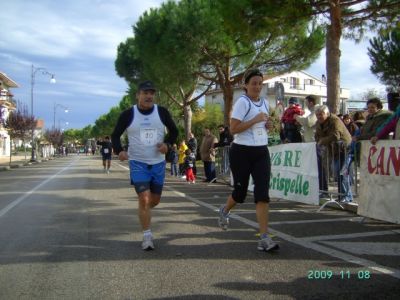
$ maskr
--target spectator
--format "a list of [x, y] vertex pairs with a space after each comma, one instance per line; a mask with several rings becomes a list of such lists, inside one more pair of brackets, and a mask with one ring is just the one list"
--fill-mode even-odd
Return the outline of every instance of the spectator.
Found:
[[292, 96], [289, 100], [289, 107], [285, 110], [281, 119], [281, 122], [283, 126], [283, 132], [284, 142], [293, 143], [297, 143], [302, 142], [302, 139], [300, 131], [300, 126], [296, 120], [294, 115], [299, 115], [301, 116], [305, 114], [303, 110], [298, 103], [298, 99]]
[[173, 144], [171, 149], [169, 153], [169, 158], [171, 166], [170, 174], [173, 176], [177, 177], [179, 173], [178, 170], [178, 158], [179, 158], [178, 154], [177, 145], [175, 144]]
[[356, 135], [359, 131], [359, 129], [358, 127], [351, 118], [349, 114], [345, 114], [344, 116], [343, 114], [343, 122], [345, 125], [351, 136], [352, 136]]
[[216, 180], [215, 161], [215, 150], [213, 147], [214, 144], [218, 142], [217, 138], [212, 134], [209, 128], [205, 128], [204, 131], [204, 135], [200, 148], [200, 152], [201, 160], [203, 161], [205, 174], [206, 178], [205, 181], [208, 182], [215, 182]]
[[197, 140], [192, 132], [190, 133], [189, 134], [189, 139], [187, 143], [188, 148], [189, 148], [194, 155], [196, 159], [194, 160], [193, 171], [194, 175], [198, 174], [197, 173], [196, 161], [197, 157], [197, 151], [198, 145]]
[[228, 146], [232, 143], [233, 139], [233, 136], [230, 134], [229, 127], [221, 124], [221, 125], [218, 126], [219, 134], [219, 142], [218, 142], [214, 144], [214, 148]]
[[[356, 143], [353, 139], [350, 148], [350, 152], [347, 160], [346, 161], [346, 165], [348, 173], [350, 177], [350, 183], [353, 183], [352, 179], [354, 174], [353, 170], [353, 166], [352, 164], [354, 160], [355, 156], [357, 152]], [[351, 136], [357, 136], [360, 134], [360, 130], [353, 120], [352, 119], [349, 114], [345, 114], [343, 117], [343, 122], [345, 125]], [[358, 166], [359, 159], [357, 156], [357, 164]]]
[[295, 114], [294, 117], [297, 122], [302, 126], [303, 130], [303, 138], [304, 142], [314, 142], [315, 140], [315, 131], [317, 120], [315, 113], [315, 109], [317, 108], [317, 97], [313, 95], [310, 95], [305, 98], [306, 100], [306, 105], [308, 109], [309, 110], [302, 115], [303, 116]]
[[[383, 106], [381, 101], [377, 98], [372, 98], [367, 101], [368, 116], [367, 116], [365, 124], [363, 125], [359, 136], [352, 138], [356, 141], [363, 140], [370, 140], [374, 136], [375, 136], [378, 128], [390, 117], [391, 113], [387, 111], [382, 110]], [[388, 135], [382, 137], [383, 139], [387, 139]]]
[[221, 172], [225, 174], [229, 171], [229, 147], [233, 141], [233, 137], [230, 132], [228, 126], [224, 126], [222, 124], [218, 126], [219, 132], [219, 142], [215, 143], [213, 147], [216, 148], [223, 148], [219, 151], [219, 155], [221, 158]]
[[[367, 106], [368, 114], [365, 122], [360, 131], [360, 134], [353, 136], [353, 141], [356, 143], [355, 148], [355, 156], [358, 164], [360, 163], [361, 143], [357, 143], [358, 141], [363, 140], [369, 140], [376, 135], [378, 128], [385, 123], [386, 120], [390, 117], [391, 113], [387, 111], [383, 110], [383, 106], [381, 101], [377, 98], [372, 98], [367, 101]], [[387, 139], [388, 135], [381, 137], [381, 139]]]
[[378, 140], [383, 138], [392, 132], [394, 133], [393, 138], [395, 140], [400, 140], [400, 98], [399, 93], [388, 93], [387, 97], [390, 110], [395, 112], [387, 121], [382, 127], [378, 128], [377, 135], [371, 138], [371, 141], [374, 145]]
[[361, 129], [365, 123], [365, 119], [364, 112], [358, 111], [354, 113], [353, 117], [353, 121], [357, 126], [360, 130], [361, 132]]
[[[316, 109], [317, 122], [315, 140], [317, 142], [317, 155], [321, 155], [321, 151], [318, 151], [318, 148], [325, 147], [327, 150], [328, 156], [334, 161], [334, 170], [335, 174], [338, 179], [338, 191], [339, 195], [338, 200], [348, 201], [352, 201], [352, 196], [349, 181], [344, 181], [343, 176], [340, 171], [341, 171], [347, 158], [348, 149], [352, 140], [350, 134], [342, 121], [336, 116], [329, 113], [329, 109], [325, 104]], [[326, 171], [321, 164], [322, 158], [318, 156], [318, 165], [320, 180], [320, 190], [324, 191], [328, 190], [326, 179]]]
[[179, 174], [180, 175], [182, 179], [186, 178], [185, 173], [184, 166], [185, 152], [188, 148], [184, 140], [180, 143], [180, 145], [178, 150], [178, 154]]
[[185, 157], [184, 163], [186, 176], [186, 181], [189, 183], [195, 183], [195, 176], [193, 172], [193, 166], [195, 161], [195, 157], [191, 150], [189, 149], [188, 148], [185, 152], [186, 156]]

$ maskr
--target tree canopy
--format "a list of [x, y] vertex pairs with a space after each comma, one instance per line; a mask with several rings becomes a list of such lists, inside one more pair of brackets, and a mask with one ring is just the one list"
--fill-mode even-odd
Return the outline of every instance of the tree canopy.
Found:
[[[187, 41], [181, 38], [190, 26], [191, 18], [186, 16], [184, 11], [174, 2], [170, 1], [161, 5], [161, 7], [144, 13], [134, 27], [134, 38], [129, 38], [119, 46], [118, 56], [116, 64], [117, 73], [125, 78], [134, 89], [140, 80], [150, 79], [155, 82], [159, 92], [158, 97], [159, 103], [166, 104], [169, 108], [176, 107], [182, 112], [184, 122], [183, 126], [187, 137], [191, 129], [192, 106], [207, 91], [207, 87], [201, 88], [202, 82], [197, 74], [198, 68], [193, 57], [194, 52], [187, 45]], [[121, 62], [127, 62], [126, 66]], [[195, 94], [196, 90], [200, 93]]]
[[37, 121], [32, 115], [28, 113], [27, 105], [20, 102], [18, 102], [17, 107], [15, 111], [10, 112], [6, 125], [8, 131], [12, 139], [16, 138], [20, 139], [24, 141], [29, 138], [33, 130], [35, 129]]
[[[229, 1], [225, 0], [217, 1], [198, 1], [198, 7], [193, 7], [193, 17], [196, 21], [194, 26], [190, 28], [191, 33], [188, 38], [190, 44], [195, 45], [201, 65], [200, 76], [212, 82], [222, 89], [224, 97], [224, 121], [227, 125], [230, 119], [233, 101], [233, 89], [242, 83], [243, 73], [252, 68], [259, 68], [266, 73], [275, 74], [307, 67], [317, 58], [323, 43], [323, 32], [320, 28], [310, 23], [311, 18], [297, 14], [293, 17], [293, 1], [284, 2], [277, 5], [277, 1], [266, 0], [261, 3], [245, 0]], [[194, 1], [181, 1], [192, 5]]]
[[400, 26], [392, 31], [384, 33], [380, 36], [370, 40], [370, 48], [368, 48], [368, 54], [372, 62], [370, 69], [380, 80], [384, 84], [390, 89], [396, 90], [400, 88]]
[[152, 77], [176, 104], [184, 108], [193, 100], [192, 96], [195, 91], [201, 91], [203, 86], [216, 85], [222, 89], [224, 96], [225, 124], [229, 123], [233, 100], [233, 90], [237, 84], [241, 83], [243, 73], [251, 68], [259, 68], [268, 73], [278, 73], [307, 67], [316, 59], [323, 45], [323, 30], [310, 22], [312, 17], [300, 15], [294, 7], [295, 1], [290, 1], [277, 5], [276, 1], [262, 1], [262, 5], [255, 5], [254, 1], [244, 0], [227, 1], [197, 0], [183, 0], [176, 3], [170, 0], [157, 9], [152, 9], [144, 14], [134, 26], [135, 35], [119, 47], [116, 65], [118, 74], [129, 81], [142, 77]]
[[327, 82], [327, 103], [331, 112], [337, 113], [340, 101], [340, 41], [342, 37], [353, 39], [358, 42], [367, 30], [380, 30], [393, 27], [399, 20], [399, 14], [400, 0], [309, 0], [307, 1], [299, 1], [298, 7], [300, 11], [304, 11], [307, 15], [311, 6], [314, 15], [319, 16], [326, 29], [326, 60]]

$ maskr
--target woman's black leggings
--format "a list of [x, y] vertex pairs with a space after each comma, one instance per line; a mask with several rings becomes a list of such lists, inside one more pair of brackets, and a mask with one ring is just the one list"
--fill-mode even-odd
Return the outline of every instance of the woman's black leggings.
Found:
[[230, 167], [233, 175], [234, 185], [234, 189], [232, 193], [232, 196], [235, 202], [239, 203], [243, 203], [246, 198], [250, 175], [252, 176], [254, 184], [254, 202], [257, 203], [258, 201], [269, 202], [269, 185], [271, 170], [271, 164], [269, 152], [267, 146], [248, 146], [232, 143], [229, 155]]

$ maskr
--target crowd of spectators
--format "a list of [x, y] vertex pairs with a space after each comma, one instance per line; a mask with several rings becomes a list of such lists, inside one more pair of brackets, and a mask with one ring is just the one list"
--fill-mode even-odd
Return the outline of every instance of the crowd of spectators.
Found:
[[[319, 174], [319, 186], [322, 198], [328, 195], [328, 175], [330, 171], [338, 186], [337, 200], [348, 202], [353, 200], [350, 185], [353, 181], [347, 177], [352, 174], [352, 164], [355, 160], [358, 166], [360, 155], [360, 140], [370, 140], [373, 144], [380, 140], [390, 138], [390, 134], [394, 133], [391, 138], [400, 140], [400, 100], [398, 93], [389, 93], [387, 97], [390, 111], [384, 111], [382, 101], [377, 98], [372, 98], [367, 101], [366, 111], [358, 111], [351, 114], [337, 115], [331, 113], [326, 105], [321, 105], [319, 97], [310, 94], [305, 99], [303, 109], [298, 98], [291, 97], [288, 102], [288, 107], [284, 112], [280, 120], [281, 124], [281, 143], [291, 143], [316, 142]], [[195, 176], [197, 172], [195, 159], [197, 152], [203, 164], [206, 182], [215, 182], [217, 177], [215, 164], [216, 156], [216, 150], [220, 148], [219, 156], [225, 157], [227, 161], [221, 163], [229, 167], [228, 155], [229, 147], [233, 140], [228, 126], [218, 125], [219, 139], [211, 132], [210, 128], [204, 128], [204, 133], [199, 148], [196, 137], [190, 132], [188, 141], [182, 141], [179, 147], [173, 147], [174, 156], [171, 162], [171, 175], [187, 178], [187, 170]], [[179, 164], [179, 171], [176, 171], [176, 164]], [[190, 174], [190, 182], [194, 181]], [[188, 153], [193, 157], [189, 159]]]

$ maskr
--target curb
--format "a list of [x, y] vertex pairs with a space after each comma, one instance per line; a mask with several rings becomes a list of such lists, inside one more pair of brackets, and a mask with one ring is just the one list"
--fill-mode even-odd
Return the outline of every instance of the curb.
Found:
[[47, 161], [55, 158], [50, 158], [48, 159], [39, 160], [32, 162], [31, 161], [15, 162], [13, 164], [13, 162], [9, 165], [0, 165], [0, 172], [3, 171], [8, 171], [12, 169], [15, 169], [20, 168], [26, 166], [37, 164]]
[[0, 166], [0, 171], [7, 171], [11, 169], [10, 166]]
[[9, 166], [11, 169], [23, 167], [25, 164], [21, 163], [22, 164], [12, 164]]

